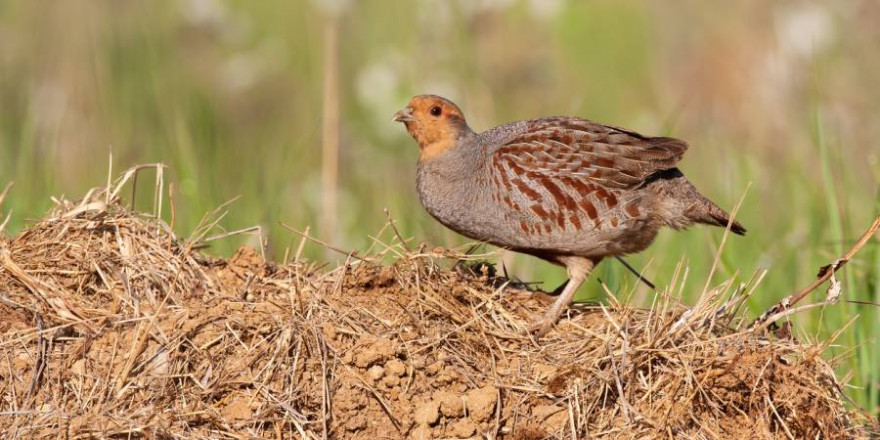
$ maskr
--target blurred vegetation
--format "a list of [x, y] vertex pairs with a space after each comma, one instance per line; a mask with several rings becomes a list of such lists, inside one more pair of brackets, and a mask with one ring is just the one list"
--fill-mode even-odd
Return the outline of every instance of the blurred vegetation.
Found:
[[[476, 130], [513, 120], [558, 114], [578, 115], [654, 135], [673, 135], [692, 145], [680, 167], [704, 194], [729, 209], [746, 193], [738, 218], [750, 229], [747, 238], [730, 237], [713, 284], [735, 276], [744, 282], [764, 268], [770, 271], [749, 306], [754, 314], [812, 280], [818, 267], [835, 259], [853, 243], [879, 210], [880, 90], [876, 85], [880, 64], [880, 3], [872, 1], [828, 2], [677, 2], [675, 9], [654, 1], [465, 0], [259, 1], [0, 1], [0, 185], [16, 181], [2, 211], [13, 211], [11, 234], [48, 209], [51, 195], [75, 197], [106, 181], [110, 151], [116, 172], [138, 163], [165, 162], [174, 185], [175, 228], [186, 236], [206, 213], [239, 194], [223, 224], [229, 230], [264, 225], [272, 254], [279, 257], [295, 237], [278, 225], [279, 220], [347, 249], [365, 249], [386, 220], [383, 208], [390, 209], [404, 235], [436, 245], [455, 246], [468, 242], [432, 220], [420, 206], [414, 186], [417, 147], [389, 117], [415, 94], [437, 93], [457, 101]], [[880, 405], [880, 246], [875, 238], [844, 271], [844, 298], [876, 304], [843, 303], [794, 318], [800, 338], [826, 338], [856, 315], [861, 316], [827, 354], [848, 356], [840, 365], [841, 374], [852, 373], [853, 398], [876, 414]], [[700, 292], [723, 234], [718, 228], [696, 227], [684, 232], [664, 231], [650, 250], [628, 259], [659, 285], [669, 282], [681, 260], [688, 266], [687, 300]], [[652, 297], [613, 261], [607, 261], [582, 291], [583, 298], [599, 292], [598, 278], [647, 305]], [[506, 268], [523, 279], [545, 281], [550, 289], [563, 280], [564, 272], [528, 257], [503, 254]], [[327, 133], [339, 135], [338, 175], [326, 163]], [[241, 238], [216, 243], [215, 253], [227, 253], [242, 243]], [[141, 190], [137, 206], [150, 210], [152, 190]], [[305, 253], [313, 259], [337, 258], [311, 245]], [[328, 180], [339, 187], [334, 194], [325, 192]]]

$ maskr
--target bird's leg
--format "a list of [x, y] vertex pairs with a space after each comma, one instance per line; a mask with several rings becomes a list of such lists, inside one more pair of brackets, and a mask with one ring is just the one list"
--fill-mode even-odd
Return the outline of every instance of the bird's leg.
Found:
[[595, 265], [594, 261], [590, 259], [582, 257], [567, 257], [559, 259], [566, 267], [570, 279], [562, 286], [562, 292], [544, 315], [529, 327], [529, 332], [534, 332], [538, 338], [548, 332], [556, 322], [564, 311], [570, 304], [575, 293], [592, 271]]
[[549, 293], [545, 293], [549, 296], [556, 297], [562, 293], [567, 285], [569, 284], [570, 280], [566, 280], [551, 292]]
[[547, 333], [553, 326], [570, 303], [576, 291], [587, 277], [584, 275], [573, 275], [564, 289], [562, 293], [553, 303], [548, 309], [543, 316], [536, 321], [530, 326], [529, 331], [535, 333], [536, 337], [540, 337]]

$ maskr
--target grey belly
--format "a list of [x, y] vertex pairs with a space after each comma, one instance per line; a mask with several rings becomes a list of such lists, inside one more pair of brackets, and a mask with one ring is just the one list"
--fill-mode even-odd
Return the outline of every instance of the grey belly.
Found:
[[519, 227], [519, 220], [490, 206], [475, 204], [469, 204], [464, 206], [451, 207], [447, 206], [443, 209], [432, 209], [431, 205], [426, 205], [428, 212], [445, 226], [469, 238], [512, 250], [543, 257], [555, 255], [573, 255], [589, 257], [599, 257], [635, 253], [645, 249], [656, 237], [659, 225], [649, 219], [632, 219], [614, 228], [607, 224], [596, 228], [591, 225], [578, 231], [571, 228], [564, 230], [555, 229], [549, 233], [537, 234], [526, 233]]

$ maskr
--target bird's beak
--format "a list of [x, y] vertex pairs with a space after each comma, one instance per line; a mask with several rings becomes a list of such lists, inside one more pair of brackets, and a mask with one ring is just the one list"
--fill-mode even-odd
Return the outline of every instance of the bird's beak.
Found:
[[394, 114], [392, 120], [396, 122], [409, 122], [414, 121], [414, 117], [412, 115], [412, 108], [406, 107]]

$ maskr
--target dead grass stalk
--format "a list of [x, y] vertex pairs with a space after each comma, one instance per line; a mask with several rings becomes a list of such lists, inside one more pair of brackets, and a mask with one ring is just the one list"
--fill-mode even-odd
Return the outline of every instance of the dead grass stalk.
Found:
[[[538, 342], [522, 331], [545, 307], [505, 279], [494, 276], [486, 265], [469, 264], [470, 257], [448, 250], [407, 249], [397, 230], [372, 255], [350, 256], [343, 266], [320, 270], [300, 258], [303, 244], [312, 239], [306, 231], [291, 263], [277, 264], [246, 248], [227, 260], [201, 254], [193, 239], [184, 241], [156, 216], [130, 212], [117, 199], [122, 185], [138, 173], [134, 172], [76, 202], [60, 201], [54, 210], [15, 237], [0, 240], [0, 431], [7, 438], [349, 438], [502, 438], [506, 439], [579, 438], [867, 438], [872, 428], [861, 414], [848, 410], [832, 365], [821, 357], [822, 347], [743, 325], [739, 305], [757, 289], [757, 281], [736, 288], [731, 281], [706, 291], [697, 308], [689, 309], [674, 301], [681, 284], [662, 289], [650, 310], [623, 305], [574, 307], [554, 331]], [[204, 222], [216, 226], [219, 212]], [[207, 226], [197, 236], [212, 237]], [[379, 263], [393, 254], [393, 264]]]

